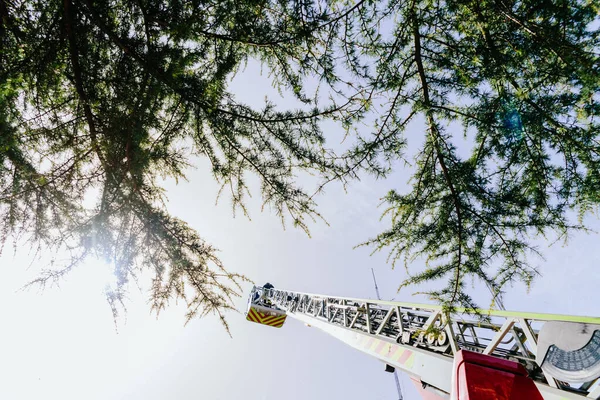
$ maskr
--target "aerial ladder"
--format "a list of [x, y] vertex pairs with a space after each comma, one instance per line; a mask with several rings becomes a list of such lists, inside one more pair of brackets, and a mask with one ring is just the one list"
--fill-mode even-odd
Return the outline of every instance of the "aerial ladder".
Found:
[[270, 283], [252, 290], [248, 304], [247, 320], [276, 328], [282, 327], [288, 317], [294, 318], [311, 327], [318, 328], [360, 351], [381, 360], [388, 372], [401, 371], [409, 376], [424, 399], [452, 399], [456, 400], [513, 399], [577, 400], [600, 399], [600, 317], [591, 317], [496, 310], [469, 310], [458, 308], [452, 313], [446, 313], [441, 306], [424, 304], [331, 296], [276, 289]]
[[[397, 390], [398, 396], [398, 400], [403, 400], [402, 388], [401, 387], [398, 375], [398, 373], [395, 369], [394, 371], [390, 371], [393, 373]], [[377, 296], [377, 300], [381, 300], [381, 298], [377, 284], [374, 271], [372, 267], [371, 269], [372, 275], [376, 294]]]

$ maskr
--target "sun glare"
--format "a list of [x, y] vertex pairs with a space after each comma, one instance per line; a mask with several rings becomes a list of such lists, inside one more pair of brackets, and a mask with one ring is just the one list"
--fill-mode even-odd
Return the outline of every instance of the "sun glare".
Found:
[[86, 260], [71, 273], [74, 275], [65, 277], [70, 280], [72, 279], [74, 284], [80, 287], [81, 290], [87, 292], [108, 291], [117, 287], [117, 277], [115, 274], [114, 265], [96, 257], [91, 257]]

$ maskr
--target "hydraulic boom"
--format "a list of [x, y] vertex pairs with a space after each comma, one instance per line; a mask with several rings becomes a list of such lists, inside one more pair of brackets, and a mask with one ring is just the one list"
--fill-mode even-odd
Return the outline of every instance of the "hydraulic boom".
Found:
[[324, 331], [351, 346], [384, 362], [387, 370], [399, 369], [421, 384], [422, 388], [442, 398], [450, 397], [456, 377], [452, 378], [455, 358], [460, 349], [518, 363], [527, 371], [522, 373], [533, 380], [543, 398], [547, 400], [572, 399], [600, 399], [600, 318], [575, 316], [490, 310], [473, 310], [469, 313], [462, 309], [451, 315], [445, 314], [440, 306], [320, 295], [275, 289], [269, 283], [263, 287], [255, 287], [250, 298], [248, 320], [262, 322], [249, 317], [257, 309], [270, 310], [271, 315], [263, 314], [266, 321], [291, 317]]

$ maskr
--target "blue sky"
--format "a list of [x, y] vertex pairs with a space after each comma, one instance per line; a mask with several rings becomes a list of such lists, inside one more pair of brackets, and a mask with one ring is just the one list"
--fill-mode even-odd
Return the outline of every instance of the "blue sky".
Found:
[[[323, 333], [292, 320], [281, 329], [272, 329], [245, 321], [243, 312], [251, 284], [244, 285], [244, 294], [236, 303], [242, 313], [228, 313], [233, 338], [229, 337], [212, 315], [183, 326], [185, 309], [182, 304], [174, 304], [157, 318], [149, 312], [146, 293], [132, 286], [126, 312], [115, 325], [102, 293], [111, 276], [102, 264], [90, 262], [68, 276], [59, 288], [48, 289], [44, 292], [17, 290], [37, 273], [44, 260], [35, 261], [29, 269], [28, 247], [19, 246], [15, 256], [8, 247], [0, 259], [4, 274], [0, 284], [0, 314], [3, 320], [0, 335], [0, 398], [5, 399], [215, 399], [396, 399], [393, 377], [385, 372], [383, 364], [346, 346]], [[335, 183], [318, 199], [319, 209], [330, 224], [316, 223], [311, 226], [311, 236], [290, 227], [284, 230], [277, 217], [268, 211], [260, 213], [261, 201], [257, 190], [248, 203], [251, 221], [240, 214], [233, 219], [227, 196], [214, 206], [218, 187], [208, 175], [208, 164], [203, 160], [196, 160], [197, 169], [190, 171], [188, 182], [166, 182], [170, 212], [184, 219], [208, 241], [221, 250], [221, 259], [230, 270], [245, 274], [259, 284], [269, 281], [277, 287], [293, 290], [353, 297], [375, 297], [370, 268], [375, 268], [382, 298], [426, 302], [424, 296], [412, 296], [418, 287], [395, 292], [405, 273], [401, 265], [394, 271], [386, 263], [386, 253], [370, 255], [371, 249], [352, 247], [387, 227], [387, 221], [380, 222], [379, 199], [391, 188], [402, 190], [409, 175], [401, 169], [386, 180], [378, 181], [368, 177], [351, 185], [347, 193]], [[507, 309], [529, 311], [591, 315], [600, 315], [597, 298], [598, 234], [577, 234], [572, 237], [568, 246], [557, 245], [544, 252], [547, 260], [536, 260], [544, 276], [537, 280], [529, 293], [520, 284], [504, 299]], [[234, 86], [239, 99], [251, 102], [264, 97], [265, 80], [249, 78], [251, 70], [237, 77]], [[474, 281], [475, 296], [483, 304], [487, 299], [487, 290]], [[407, 399], [417, 399], [407, 377], [402, 378]], [[333, 144], [342, 135], [332, 127], [327, 133]], [[600, 230], [598, 220], [590, 219], [592, 227]], [[544, 251], [548, 240], [536, 239]], [[415, 128], [408, 135], [421, 135]], [[423, 265], [416, 261], [414, 269]]]

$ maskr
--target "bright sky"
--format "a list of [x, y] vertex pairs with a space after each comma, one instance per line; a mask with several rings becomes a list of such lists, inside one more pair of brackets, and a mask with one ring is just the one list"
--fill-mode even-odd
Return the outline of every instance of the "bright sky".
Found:
[[[59, 288], [48, 289], [44, 292], [19, 290], [35, 273], [41, 262], [35, 262], [29, 270], [28, 248], [22, 247], [13, 255], [9, 247], [0, 259], [3, 277], [0, 281], [0, 399], [183, 399], [246, 399], [250, 400], [297, 399], [396, 399], [394, 380], [381, 362], [350, 348], [323, 333], [291, 319], [281, 330], [245, 322], [243, 312], [251, 284], [245, 285], [243, 297], [236, 301], [241, 314], [230, 313], [228, 317], [233, 338], [229, 337], [214, 316], [196, 320], [184, 327], [184, 306], [174, 304], [158, 318], [150, 314], [145, 293], [132, 286], [127, 312], [115, 325], [103, 294], [103, 287], [112, 279], [101, 264], [91, 262], [68, 276]], [[353, 246], [381, 231], [388, 221], [380, 222], [379, 200], [391, 187], [402, 188], [407, 177], [400, 172], [383, 182], [367, 178], [353, 184], [346, 195], [340, 187], [332, 186], [319, 200], [320, 209], [331, 226], [320, 223], [312, 226], [312, 239], [293, 227], [283, 230], [277, 217], [267, 211], [261, 213], [258, 192], [249, 202], [252, 221], [240, 216], [232, 218], [230, 205], [225, 197], [217, 207], [214, 203], [218, 188], [208, 176], [206, 162], [198, 161], [198, 169], [190, 172], [189, 182], [167, 183], [170, 210], [196, 228], [204, 238], [221, 250], [221, 258], [230, 270], [243, 273], [261, 285], [268, 281], [279, 288], [352, 297], [375, 298], [370, 269], [374, 267], [383, 299], [426, 302], [423, 296], [411, 296], [415, 290], [395, 291], [405, 272], [401, 267], [393, 271], [385, 262], [386, 254], [370, 255], [370, 248], [352, 250]], [[536, 281], [530, 293], [518, 285], [505, 299], [506, 309], [530, 311], [590, 315], [599, 315], [596, 272], [600, 259], [598, 234], [579, 234], [573, 236], [568, 246], [557, 245], [544, 252], [547, 259], [536, 261], [544, 275]], [[260, 94], [264, 84], [257, 79], [237, 79], [236, 87], [242, 99], [250, 93]], [[407, 377], [402, 376], [406, 399], [418, 399]], [[485, 304], [486, 289], [476, 288], [480, 301]], [[592, 219], [592, 226], [600, 231], [600, 223]], [[548, 242], [539, 240], [543, 249]]]

